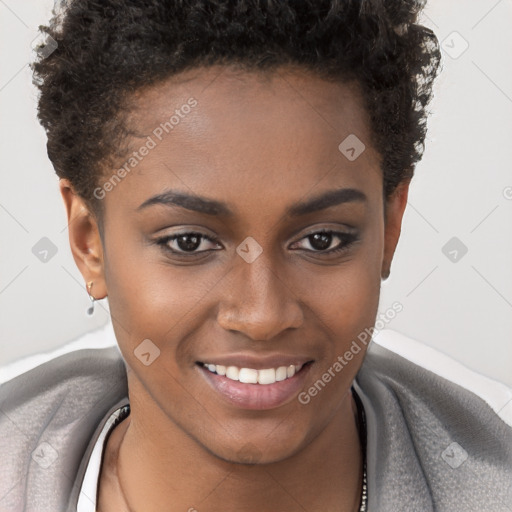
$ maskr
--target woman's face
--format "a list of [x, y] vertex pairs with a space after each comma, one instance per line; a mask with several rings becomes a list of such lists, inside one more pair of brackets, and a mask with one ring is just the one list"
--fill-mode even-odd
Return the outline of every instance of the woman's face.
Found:
[[[370, 144], [368, 119], [355, 88], [284, 69], [266, 80], [251, 74], [215, 67], [191, 72], [138, 93], [129, 126], [140, 136], [130, 136], [132, 154], [103, 177], [96, 192], [104, 203], [104, 242], [97, 267], [80, 267], [87, 280], [93, 280], [95, 293], [107, 292], [116, 336], [128, 369], [132, 421], [154, 434], [172, 424], [213, 455], [232, 461], [256, 460], [267, 462], [281, 460], [303, 449], [327, 426], [345, 400], [366, 351], [359, 351], [311, 400], [299, 399], [344, 355], [361, 332], [374, 325], [378, 304], [382, 269], [388, 267], [398, 238], [405, 197], [389, 204], [387, 226], [384, 222], [383, 184], [378, 155]], [[288, 374], [278, 367], [305, 366], [293, 377], [270, 384], [241, 383], [209, 371], [203, 362], [226, 367], [248, 368], [243, 378], [272, 382]]]

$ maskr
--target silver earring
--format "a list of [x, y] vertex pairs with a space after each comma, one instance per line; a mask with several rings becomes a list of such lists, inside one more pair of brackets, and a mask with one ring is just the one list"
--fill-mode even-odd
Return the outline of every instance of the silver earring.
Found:
[[94, 311], [94, 303], [96, 299], [91, 295], [91, 289], [93, 284], [92, 280], [91, 282], [87, 283], [87, 290], [89, 297], [91, 301], [91, 306], [87, 309], [87, 313], [88, 315], [92, 315]]

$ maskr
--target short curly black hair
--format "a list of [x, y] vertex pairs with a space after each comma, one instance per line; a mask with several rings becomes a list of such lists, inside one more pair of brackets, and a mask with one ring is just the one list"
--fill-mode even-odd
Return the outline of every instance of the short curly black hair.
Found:
[[438, 39], [432, 31], [417, 22], [426, 1], [416, 0], [61, 0], [61, 11], [54, 10], [49, 26], [38, 27], [46, 36], [46, 43], [39, 47], [39, 57], [32, 65], [35, 83], [39, 89], [38, 118], [48, 134], [47, 150], [58, 177], [69, 179], [77, 192], [100, 218], [103, 210], [94, 193], [106, 163], [122, 154], [121, 141], [127, 132], [122, 111], [135, 91], [191, 68], [219, 64], [249, 71], [272, 72], [284, 65], [298, 66], [328, 80], [358, 81], [371, 122], [372, 144], [381, 157], [384, 196], [388, 198], [401, 182], [412, 178], [415, 165], [422, 157], [426, 132], [426, 106], [431, 99], [433, 82], [439, 71], [441, 58]]

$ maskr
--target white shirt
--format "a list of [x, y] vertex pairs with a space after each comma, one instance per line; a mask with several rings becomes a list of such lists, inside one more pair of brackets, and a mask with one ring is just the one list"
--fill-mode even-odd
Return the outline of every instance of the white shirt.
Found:
[[[505, 423], [512, 426], [512, 389], [501, 383], [471, 370], [452, 358], [420, 342], [391, 329], [385, 329], [374, 332], [373, 341], [437, 375], [457, 384], [479, 396], [486, 401]], [[117, 344], [111, 323], [108, 323], [105, 327], [91, 332], [51, 352], [33, 355], [0, 368], [0, 384], [36, 366], [65, 353], [83, 348], [103, 348]], [[112, 428], [122, 408], [122, 406], [113, 412], [106, 421], [91, 453], [82, 484], [76, 512], [96, 512], [96, 497], [105, 439]]]
[[96, 498], [98, 487], [98, 483], [101, 466], [101, 462], [104, 448], [104, 443], [108, 433], [112, 430], [114, 423], [121, 411], [122, 407], [120, 407], [109, 416], [96, 442], [90, 457], [85, 474], [78, 500], [77, 507], [77, 512], [96, 512]]

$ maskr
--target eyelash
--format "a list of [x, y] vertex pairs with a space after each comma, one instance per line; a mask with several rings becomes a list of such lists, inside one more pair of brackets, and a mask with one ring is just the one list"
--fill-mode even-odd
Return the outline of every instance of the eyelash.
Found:
[[[299, 240], [301, 241], [310, 237], [316, 234], [334, 235], [342, 240], [338, 247], [328, 250], [320, 250], [318, 251], [303, 249], [307, 252], [323, 255], [340, 253], [348, 250], [359, 238], [357, 234], [331, 230], [320, 230], [309, 233]], [[156, 243], [165, 251], [178, 256], [193, 257], [210, 251], [212, 250], [207, 250], [196, 252], [177, 251], [169, 247], [169, 242], [173, 241], [182, 236], [193, 235], [213, 243], [219, 243], [218, 239], [199, 232], [185, 232], [163, 237], [156, 240]]]

